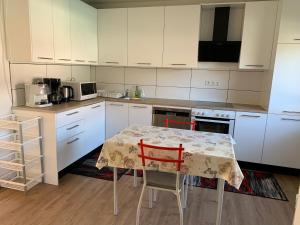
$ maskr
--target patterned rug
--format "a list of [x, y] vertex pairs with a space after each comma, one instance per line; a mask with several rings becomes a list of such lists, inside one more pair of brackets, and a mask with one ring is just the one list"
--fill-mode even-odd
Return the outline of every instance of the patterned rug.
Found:
[[[268, 198], [285, 201], [289, 201], [288, 200], [285, 194], [282, 190], [276, 179], [272, 173], [252, 170], [242, 169], [245, 178], [244, 179], [239, 190], [225, 183], [225, 191], [237, 193]], [[106, 167], [100, 170], [95, 167], [100, 151], [97, 151], [81, 162], [78, 163], [71, 168], [70, 173], [85, 176], [112, 181], [113, 181], [113, 172], [112, 168]], [[217, 189], [217, 179], [211, 179], [200, 177], [195, 177], [193, 185], [197, 187], [213, 189]], [[133, 171], [126, 169], [118, 169], [118, 180], [124, 175], [133, 175]], [[142, 175], [142, 171], [138, 171], [138, 176], [141, 177]]]

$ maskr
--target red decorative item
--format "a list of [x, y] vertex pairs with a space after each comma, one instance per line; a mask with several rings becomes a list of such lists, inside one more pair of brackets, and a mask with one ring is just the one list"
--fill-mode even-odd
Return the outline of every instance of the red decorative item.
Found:
[[196, 122], [194, 121], [190, 122], [186, 122], [171, 120], [167, 118], [166, 117], [165, 123], [165, 127], [168, 128], [169, 126], [169, 124], [185, 125], [191, 125], [192, 129], [193, 130], [197, 130], [195, 129], [196, 127]]

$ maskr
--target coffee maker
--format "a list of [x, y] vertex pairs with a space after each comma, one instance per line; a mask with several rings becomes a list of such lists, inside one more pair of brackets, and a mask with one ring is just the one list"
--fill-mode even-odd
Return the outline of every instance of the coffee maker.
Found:
[[37, 84], [25, 84], [25, 92], [26, 106], [33, 107], [45, 107], [50, 106], [53, 104], [49, 101], [48, 97], [50, 93], [50, 90], [47, 84], [39, 83]]
[[36, 78], [38, 79], [34, 79], [33, 83], [40, 83], [48, 85], [49, 89], [50, 89], [50, 93], [48, 96], [49, 103], [50, 102], [54, 104], [60, 104], [62, 100], [62, 97], [60, 93], [61, 79], [57, 78]]

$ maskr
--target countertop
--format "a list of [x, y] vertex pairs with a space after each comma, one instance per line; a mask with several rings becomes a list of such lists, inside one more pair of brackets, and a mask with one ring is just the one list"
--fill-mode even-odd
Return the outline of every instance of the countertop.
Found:
[[194, 108], [209, 109], [220, 110], [235, 111], [252, 112], [263, 113], [267, 113], [267, 110], [257, 105], [235, 104], [228, 103], [208, 102], [199, 101], [181, 100], [165, 99], [155, 98], [133, 99], [122, 99], [108, 98], [98, 97], [93, 99], [82, 101], [72, 101], [70, 102], [43, 108], [33, 108], [25, 106], [20, 106], [12, 108], [15, 110], [25, 110], [38, 112], [49, 113], [58, 113], [70, 110], [81, 107], [98, 103], [105, 101], [122, 102], [128, 103], [143, 104], [147, 104], [157, 106], [169, 106], [173, 107]]

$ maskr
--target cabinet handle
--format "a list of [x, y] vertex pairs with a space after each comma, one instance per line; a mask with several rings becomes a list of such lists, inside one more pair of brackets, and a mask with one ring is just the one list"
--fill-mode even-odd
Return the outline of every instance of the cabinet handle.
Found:
[[57, 60], [64, 61], [71, 61], [71, 59], [59, 59]]
[[262, 116], [250, 115], [242, 115], [239, 117], [243, 117], [254, 118], [260, 118]]
[[67, 116], [69, 116], [80, 113], [77, 111], [67, 114], [65, 115]]
[[264, 65], [246, 65], [244, 66], [251, 67], [264, 67]]
[[144, 62], [140, 62], [136, 64], [141, 65], [151, 65], [151, 63], [145, 63], [147, 62], [142, 63]]
[[76, 128], [80, 126], [79, 125], [75, 125], [75, 126], [68, 128], [67, 129], [67, 130], [71, 130]]
[[300, 38], [296, 38], [293, 40], [297, 41], [300, 41]]
[[300, 114], [300, 112], [296, 111], [283, 111], [283, 113], [293, 113]]
[[93, 109], [100, 108], [101, 106], [102, 105], [99, 105], [91, 107]]
[[112, 106], [116, 106], [120, 107], [125, 106], [121, 104], [117, 104], [111, 103], [112, 104], [108, 104]]
[[147, 106], [132, 106], [130, 107], [143, 109], [147, 108]]
[[186, 66], [188, 64], [175, 63], [174, 64], [170, 64], [170, 65], [177, 66]]
[[77, 62], [85, 62], [85, 60], [74, 60]]
[[89, 61], [87, 62], [93, 63], [97, 63], [97, 61]]
[[111, 64], [119, 64], [119, 62], [109, 61], [104, 63]]
[[69, 142], [67, 142], [68, 145], [73, 143], [79, 140], [79, 138], [75, 138], [75, 139]]
[[281, 118], [281, 120], [288, 121], [293, 121], [300, 122], [300, 119], [296, 119], [286, 118]]
[[53, 60], [53, 58], [47, 57], [36, 57], [39, 59], [52, 60]]

